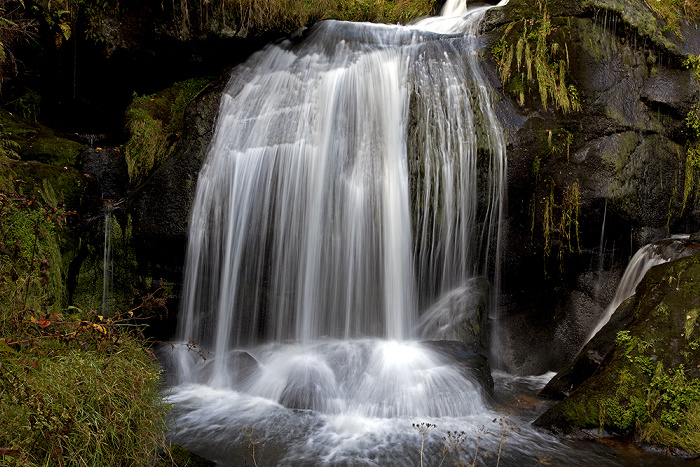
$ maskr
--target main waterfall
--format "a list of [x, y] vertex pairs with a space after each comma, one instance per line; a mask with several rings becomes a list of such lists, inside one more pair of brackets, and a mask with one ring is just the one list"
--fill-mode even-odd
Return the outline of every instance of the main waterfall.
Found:
[[317, 25], [302, 43], [286, 41], [268, 47], [235, 70], [222, 100], [219, 119], [209, 154], [200, 175], [192, 213], [186, 269], [184, 308], [179, 334], [183, 340], [193, 338], [219, 356], [234, 348], [271, 341], [374, 337], [402, 340], [410, 336], [420, 309], [473, 276], [488, 275], [497, 291], [499, 228], [504, 203], [505, 143], [477, 57], [479, 40], [476, 29], [485, 7], [450, 20], [453, 36], [425, 31], [425, 27], [444, 32], [445, 24], [435, 18], [409, 28], [328, 21]]
[[[429, 315], [430, 321], [421, 325], [421, 339], [445, 339], [453, 322], [440, 303], [465, 303], [479, 296], [472, 284], [490, 283], [491, 306], [495, 311], [499, 286], [500, 226], [504, 210], [506, 159], [504, 134], [492, 107], [490, 87], [478, 61], [483, 45], [476, 29], [488, 6], [466, 10], [466, 2], [449, 1], [449, 16], [427, 19], [408, 27], [325, 21], [313, 27], [303, 40], [286, 40], [268, 46], [235, 69], [224, 94], [213, 140], [199, 177], [190, 226], [183, 305], [178, 333], [181, 343], [196, 343], [199, 352], [176, 349], [170, 400], [174, 405], [175, 440], [226, 465], [240, 465], [239, 445], [247, 440], [240, 430], [250, 426], [272, 451], [270, 465], [362, 464], [403, 465], [414, 464], [418, 434], [411, 423], [439, 422], [443, 430], [457, 431], [490, 423], [498, 415], [488, 408], [464, 347], [416, 341], [418, 318]], [[523, 429], [513, 451], [504, 451], [504, 458], [533, 460], [531, 445], [555, 447], [557, 440]], [[498, 437], [480, 441], [493, 448]], [[438, 450], [435, 438], [425, 452]]]

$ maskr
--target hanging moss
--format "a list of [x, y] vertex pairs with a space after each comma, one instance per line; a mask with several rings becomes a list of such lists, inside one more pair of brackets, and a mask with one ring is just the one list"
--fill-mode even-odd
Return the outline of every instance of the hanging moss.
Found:
[[546, 0], [537, 0], [538, 10], [520, 20], [509, 24], [505, 29], [499, 41], [493, 46], [492, 51], [497, 63], [501, 81], [505, 84], [506, 90], [524, 106], [529, 94], [538, 93], [539, 103], [545, 111], [552, 107], [563, 112], [580, 111], [581, 107], [579, 94], [575, 86], [571, 83], [568, 75], [569, 65], [569, 47], [567, 35], [558, 27], [553, 24]]

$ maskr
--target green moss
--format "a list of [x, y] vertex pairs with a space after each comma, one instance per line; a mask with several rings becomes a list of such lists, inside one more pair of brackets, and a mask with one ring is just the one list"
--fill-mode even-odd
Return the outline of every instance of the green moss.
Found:
[[640, 143], [639, 138], [636, 132], [623, 132], [615, 137], [615, 144], [603, 149], [600, 153], [601, 159], [610, 165], [613, 169], [615, 173], [621, 173], [628, 161], [632, 153], [636, 150]]
[[186, 106], [209, 84], [209, 79], [193, 79], [177, 83], [170, 88], [152, 95], [136, 96], [126, 112], [126, 128], [130, 138], [124, 146], [124, 152], [129, 176], [132, 183], [138, 183], [167, 158], [175, 144], [182, 136]]
[[[63, 138], [48, 128], [36, 123], [17, 116], [4, 110], [0, 110], [0, 130], [2, 140], [10, 142], [10, 149], [20, 158], [25, 161], [33, 161], [69, 167], [75, 166], [79, 156], [85, 148], [82, 144]], [[8, 143], [6, 142], [2, 144], [7, 148]]]
[[62, 215], [56, 213], [51, 206], [46, 204], [37, 196], [26, 197], [0, 192], [0, 218], [1, 222], [0, 239], [3, 253], [0, 257], [0, 305], [6, 311], [2, 315], [6, 318], [5, 313], [30, 314], [34, 315], [59, 312], [64, 304], [63, 282], [64, 274], [60, 249], [60, 235], [62, 228]]

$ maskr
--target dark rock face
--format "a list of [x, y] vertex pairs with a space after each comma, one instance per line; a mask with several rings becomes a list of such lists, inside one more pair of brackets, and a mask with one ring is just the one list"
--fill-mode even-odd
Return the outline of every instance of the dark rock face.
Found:
[[[563, 399], [576, 389], [595, 372], [614, 347], [617, 333], [627, 329], [635, 322], [637, 309], [629, 304], [635, 301], [630, 297], [617, 308], [608, 322], [583, 348], [573, 361], [560, 371], [546, 386], [541, 392], [541, 395], [557, 399]], [[661, 240], [653, 243], [651, 247], [655, 254], [667, 261], [673, 261], [690, 256], [696, 255], [700, 247], [696, 239], [688, 238], [689, 239]]]
[[162, 275], [176, 282], [180, 281], [187, 239], [189, 215], [195, 192], [198, 174], [205, 157], [212, 136], [219, 107], [219, 102], [224, 83], [223, 79], [213, 84], [208, 91], [197, 98], [188, 106], [185, 115], [185, 132], [170, 156], [143, 185], [137, 188], [129, 197], [130, 210], [134, 216], [134, 242], [138, 257], [142, 259], [139, 265], [142, 269], [159, 271]]
[[[653, 32], [640, 27], [649, 10], [642, 2], [576, 2], [564, 0], [547, 2], [553, 25], [567, 40], [569, 82], [576, 87], [583, 110], [569, 113], [542, 109], [538, 96], [526, 98], [525, 106], [518, 106], [504, 90], [498, 108], [508, 133], [508, 223], [503, 260], [502, 314], [499, 323], [502, 347], [499, 359], [511, 371], [529, 374], [561, 369], [578, 353], [590, 328], [611, 299], [620, 276], [630, 258], [639, 247], [670, 233], [694, 232], [700, 228], [700, 212], [692, 202], [683, 207], [687, 131], [685, 117], [699, 97], [700, 87], [692, 71], [682, 67], [677, 40], [651, 47]], [[490, 11], [485, 27], [495, 44], [509, 23], [543, 15], [529, 2], [512, 0], [506, 7]], [[558, 220], [567, 216], [576, 222], [575, 236], [566, 237]], [[698, 32], [687, 31], [686, 43], [695, 44], [700, 37]], [[547, 216], [555, 218], [554, 224], [546, 224]]]

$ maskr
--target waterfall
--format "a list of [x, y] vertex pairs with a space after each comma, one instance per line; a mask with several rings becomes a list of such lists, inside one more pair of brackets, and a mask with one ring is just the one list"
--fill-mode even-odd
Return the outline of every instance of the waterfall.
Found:
[[[288, 409], [310, 410], [324, 415], [384, 418], [417, 416], [454, 417], [487, 413], [480, 388], [463, 357], [414, 341], [418, 318], [446, 296], [466, 294], [471, 283], [490, 283], [491, 306], [495, 308], [499, 281], [500, 227], [504, 210], [506, 158], [505, 139], [491, 104], [490, 88], [479, 64], [478, 24], [489, 6], [438, 18], [430, 18], [407, 27], [324, 21], [314, 26], [302, 41], [288, 40], [269, 45], [235, 69], [223, 95], [215, 132], [199, 177], [191, 216], [179, 334], [181, 343], [192, 342], [209, 355], [204, 361], [193, 352], [176, 352], [174, 400], [193, 394], [189, 385], [234, 392], [246, 400], [265, 400]], [[207, 426], [211, 413], [179, 419], [178, 425]], [[252, 417], [256, 410], [240, 409], [235, 416]], [[441, 339], [448, 334], [434, 333], [421, 338]], [[268, 421], [256, 419], [255, 425], [268, 425]]]
[[102, 297], [101, 314], [104, 316], [109, 316], [111, 311], [113, 298], [112, 294], [113, 288], [113, 272], [112, 249], [112, 214], [114, 210], [114, 204], [113, 200], [103, 199], [104, 221], [104, 233], [103, 264]]
[[504, 203], [505, 145], [503, 133], [491, 107], [489, 88], [478, 64], [477, 24], [487, 6], [458, 17], [460, 34], [435, 34], [454, 17], [428, 19], [409, 28], [328, 21], [316, 25], [302, 44], [286, 41], [268, 46], [235, 70], [223, 96], [215, 134], [199, 179], [191, 218], [185, 277], [184, 306], [178, 334], [184, 340], [192, 338], [221, 356], [231, 349], [272, 341], [375, 337], [400, 340], [410, 337], [421, 308], [475, 276], [487, 275], [498, 289], [499, 226]]
[[[477, 57], [483, 45], [476, 29], [488, 6], [419, 21], [407, 27], [325, 21], [314, 26], [302, 40], [273, 43], [236, 68], [223, 96], [213, 141], [199, 177], [191, 221], [178, 335], [183, 344], [163, 357], [175, 374], [167, 398], [173, 403], [171, 440], [224, 465], [241, 465], [254, 438], [265, 447], [265, 465], [416, 465], [419, 458], [444, 459], [443, 442], [453, 434], [478, 433], [478, 452], [498, 452], [505, 465], [532, 465], [539, 451], [553, 453], [555, 464], [576, 465], [570, 449], [551, 437], [529, 428], [529, 420], [510, 433], [505, 447], [500, 432], [486, 429], [500, 418], [481, 394], [489, 376], [483, 358], [452, 342], [425, 342], [419, 339], [453, 339], [464, 314], [485, 304], [495, 310], [498, 302], [500, 235], [505, 199], [506, 150], [503, 132], [491, 105], [490, 89]], [[472, 437], [459, 442], [477, 458]], [[420, 434], [415, 428], [436, 425], [441, 429]], [[194, 340], [200, 352], [190, 352]]]
[[677, 259], [689, 253], [682, 248], [684, 241], [689, 235], [677, 235], [671, 238], [663, 240], [646, 245], [639, 249], [631, 259], [626, 268], [616, 290], [614, 297], [589, 335], [584, 344], [591, 340], [608, 322], [618, 307], [628, 298], [634, 295], [637, 286], [641, 281], [648, 270], [657, 265]]

